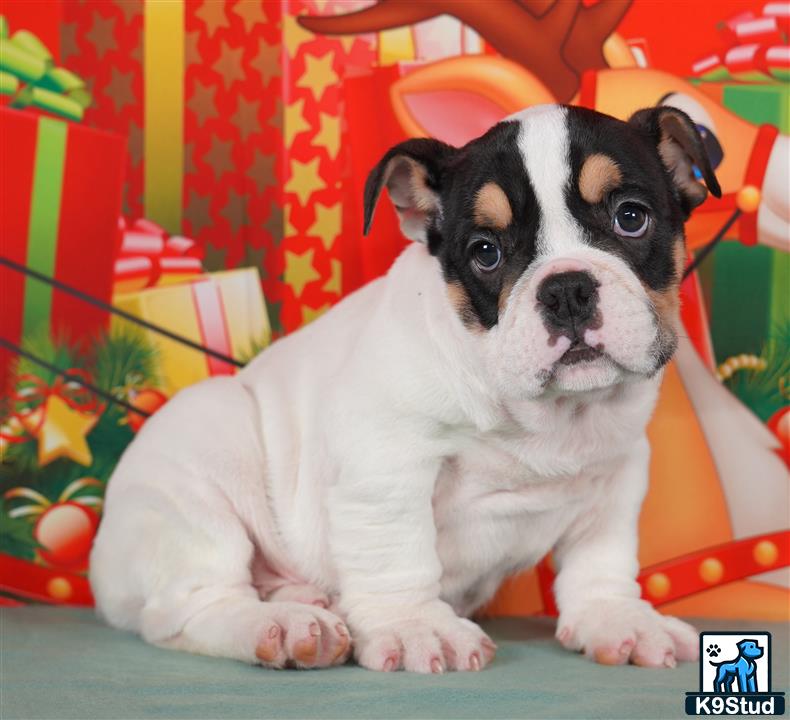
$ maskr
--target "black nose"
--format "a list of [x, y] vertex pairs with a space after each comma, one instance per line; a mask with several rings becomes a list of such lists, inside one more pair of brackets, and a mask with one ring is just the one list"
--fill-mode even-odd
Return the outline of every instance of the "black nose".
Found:
[[597, 299], [597, 283], [589, 273], [578, 271], [573, 271], [551, 275], [543, 280], [537, 291], [537, 299], [543, 306], [542, 310], [546, 323], [554, 329], [567, 333], [572, 340], [580, 337], [586, 326], [593, 320]]

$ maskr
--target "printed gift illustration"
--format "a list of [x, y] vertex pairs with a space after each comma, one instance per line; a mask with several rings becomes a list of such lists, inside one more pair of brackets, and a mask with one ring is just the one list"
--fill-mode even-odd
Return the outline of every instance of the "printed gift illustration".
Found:
[[[790, 169], [790, 11], [784, 2], [655, 3], [648, 0], [501, 0], [493, 13], [486, 3], [352, 0], [91, 0], [47, 3], [53, 12], [39, 13], [33, 3], [8, 0], [0, 26], [0, 286], [2, 290], [0, 445], [0, 601], [92, 604], [86, 569], [107, 480], [125, 447], [153, 413], [183, 388], [210, 376], [233, 374], [267, 345], [313, 321], [349, 293], [385, 272], [405, 244], [394, 211], [383, 201], [370, 236], [362, 236], [362, 198], [366, 176], [388, 148], [406, 138], [430, 136], [460, 146], [513, 112], [542, 103], [566, 102], [626, 119], [639, 108], [664, 105], [684, 110], [700, 130], [723, 197], [708, 197], [689, 222], [681, 309], [684, 331], [677, 354], [668, 366], [649, 434], [653, 450], [650, 486], [639, 524], [642, 596], [665, 612], [684, 616], [788, 620], [790, 550]], [[553, 614], [553, 564], [549, 555], [536, 568], [507, 580], [485, 612], [492, 615]], [[762, 687], [758, 636], [751, 648], [709, 638], [703, 653], [712, 684]]]

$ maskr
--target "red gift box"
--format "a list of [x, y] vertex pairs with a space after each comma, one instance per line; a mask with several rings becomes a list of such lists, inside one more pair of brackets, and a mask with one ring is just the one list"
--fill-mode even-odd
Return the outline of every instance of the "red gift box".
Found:
[[[24, 111], [0, 107], [0, 238], [0, 256], [54, 278], [104, 302], [110, 302], [113, 282], [113, 263], [118, 243], [117, 220], [120, 212], [124, 157], [124, 141], [122, 137]], [[2, 338], [18, 345], [22, 338], [48, 332], [53, 337], [88, 338], [107, 323], [106, 313], [72, 296], [5, 266], [0, 266], [0, 286], [2, 290]], [[0, 356], [3, 384], [7, 379], [10, 354], [4, 351]]]

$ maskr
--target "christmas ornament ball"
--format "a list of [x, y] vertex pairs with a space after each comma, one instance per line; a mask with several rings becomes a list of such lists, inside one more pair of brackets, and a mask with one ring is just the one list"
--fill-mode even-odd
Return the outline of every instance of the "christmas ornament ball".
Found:
[[72, 500], [52, 505], [41, 516], [36, 523], [33, 534], [35, 539], [41, 546], [39, 551], [42, 558], [50, 565], [62, 567], [73, 567], [86, 563], [99, 522], [98, 515], [91, 509]]

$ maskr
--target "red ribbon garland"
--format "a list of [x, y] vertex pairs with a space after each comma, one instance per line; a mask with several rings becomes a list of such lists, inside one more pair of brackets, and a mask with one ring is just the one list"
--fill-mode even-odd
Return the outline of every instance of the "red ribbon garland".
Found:
[[[92, 383], [92, 376], [86, 370], [71, 367], [65, 376], [58, 377], [52, 385], [47, 384], [43, 379], [32, 374], [22, 374], [17, 379], [17, 389], [10, 397], [16, 409], [20, 404], [24, 407], [13, 410], [0, 428], [0, 438], [10, 443], [25, 442], [37, 436], [45, 420], [44, 412], [40, 413], [32, 429], [29, 425], [29, 419], [46, 404], [47, 399], [54, 395], [64, 400], [69, 407], [82, 413], [100, 414], [106, 408], [93, 394], [82, 385], [71, 378], [77, 378]], [[6, 433], [3, 429], [11, 420], [16, 420], [25, 432], [21, 434]]]

